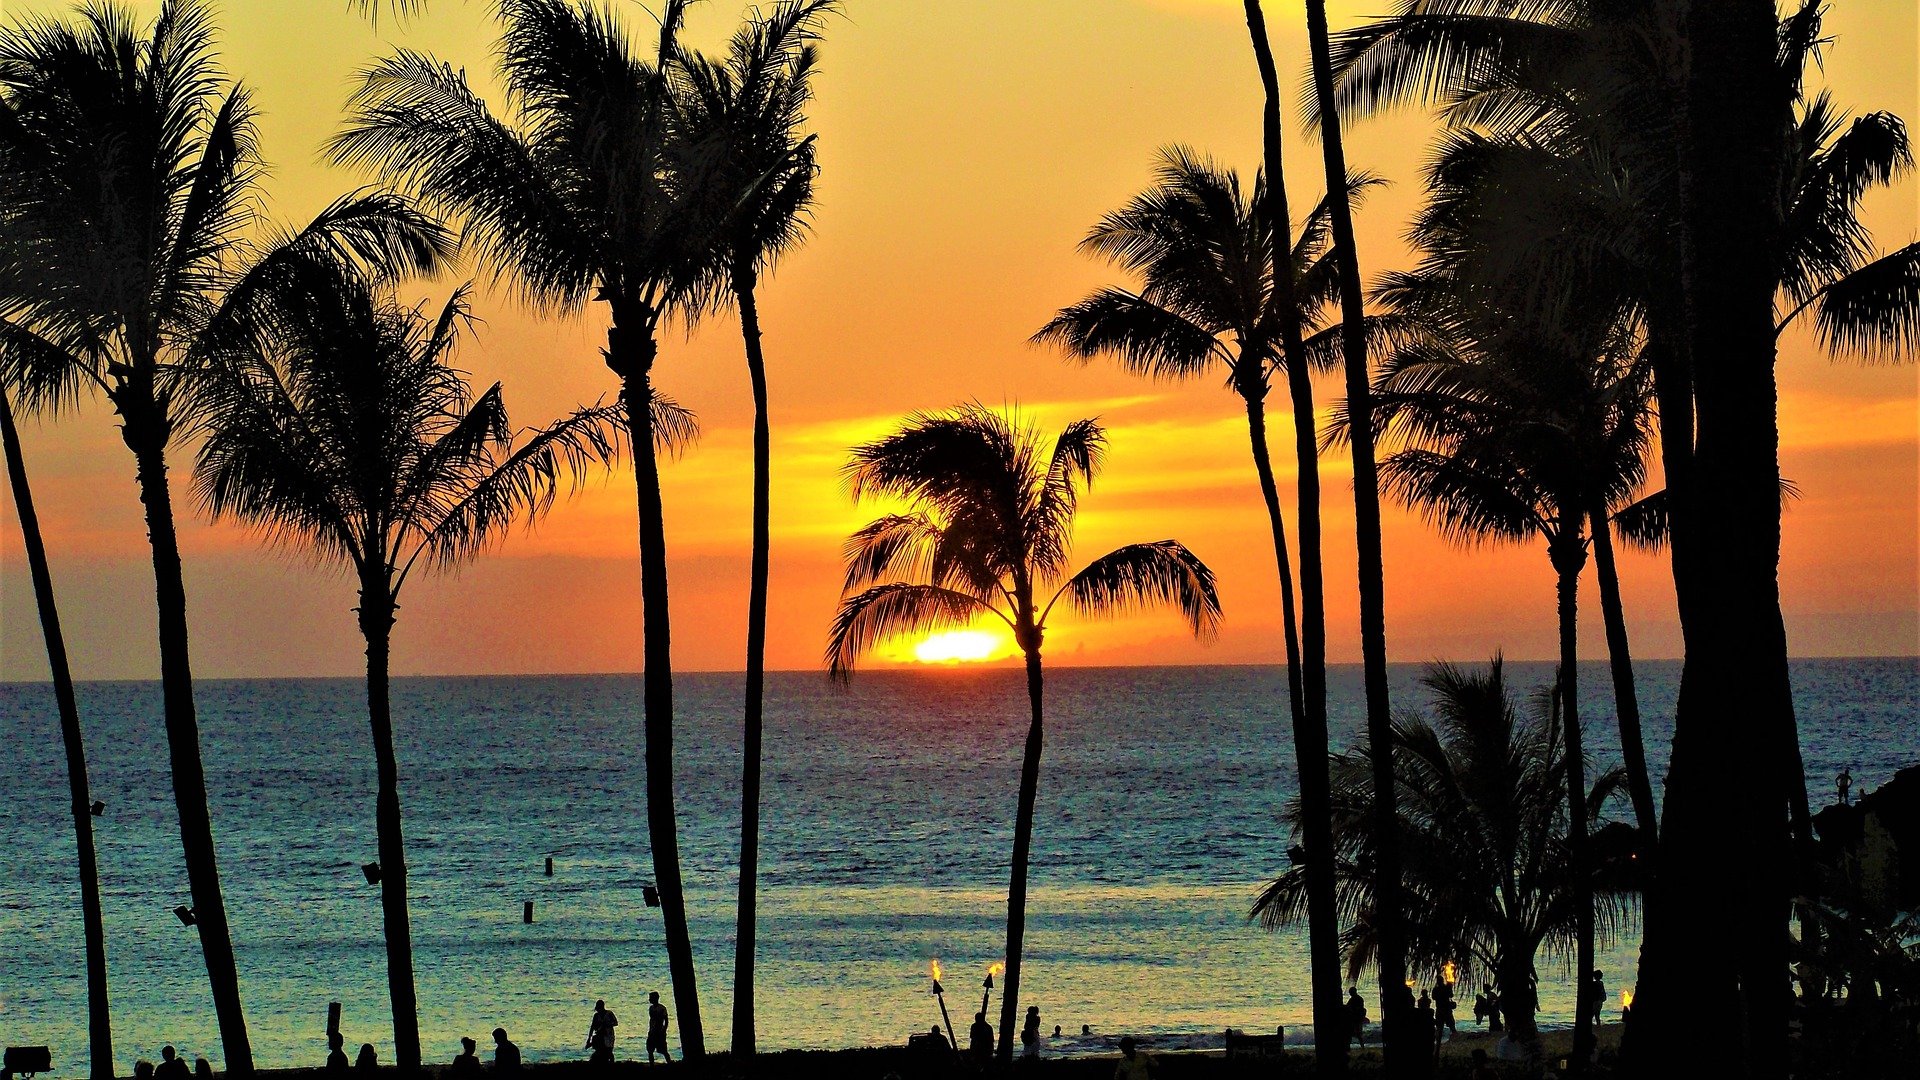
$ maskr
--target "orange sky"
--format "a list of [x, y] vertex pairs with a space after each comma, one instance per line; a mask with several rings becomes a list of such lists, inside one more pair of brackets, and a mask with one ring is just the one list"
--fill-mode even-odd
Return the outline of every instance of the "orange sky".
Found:
[[[847, 17], [830, 25], [814, 114], [823, 169], [814, 238], [762, 291], [774, 424], [774, 539], [769, 661], [774, 668], [816, 668], [837, 594], [840, 540], [871, 513], [847, 504], [835, 477], [847, 446], [881, 432], [902, 413], [963, 402], [1014, 403], [1047, 426], [1099, 414], [1112, 440], [1108, 470], [1082, 505], [1078, 549], [1088, 558], [1124, 542], [1177, 536], [1217, 570], [1227, 621], [1210, 649], [1186, 641], [1171, 614], [1053, 630], [1048, 659], [1065, 663], [1268, 662], [1278, 659], [1277, 587], [1240, 413], [1217, 385], [1149, 385], [1098, 363], [1083, 369], [1024, 341], [1057, 308], [1112, 277], [1073, 249], [1089, 224], [1145, 184], [1156, 147], [1183, 141], [1250, 172], [1258, 157], [1258, 88], [1237, 0], [846, 0]], [[1801, 656], [1920, 652], [1920, 390], [1915, 367], [1832, 365], [1793, 333], [1780, 361], [1784, 471], [1803, 491], [1787, 515], [1782, 575], [1791, 645]], [[455, 578], [409, 583], [395, 641], [395, 670], [408, 673], [627, 671], [639, 666], [639, 610], [631, 481], [623, 474], [596, 487]], [[257, 90], [272, 212], [284, 220], [305, 217], [360, 178], [317, 162], [357, 68], [395, 42], [428, 49], [483, 79], [492, 68], [485, 3], [436, 0], [427, 17], [370, 28], [337, 0], [229, 0], [221, 9], [227, 68]], [[724, 317], [666, 339], [659, 383], [702, 417], [699, 447], [665, 471], [677, 667], [701, 671], [741, 667], [746, 583], [750, 405], [734, 322]], [[24, 438], [77, 673], [82, 678], [155, 677], [150, 574], [130, 461], [103, 401], [56, 427], [27, 424]], [[347, 579], [260, 549], [246, 533], [190, 519], [181, 505], [196, 672], [210, 676], [349, 674], [361, 665]], [[1554, 654], [1552, 578], [1539, 547], [1459, 551], [1391, 507], [1386, 524], [1389, 647], [1395, 661]], [[502, 379], [518, 422], [538, 423], [613, 388], [597, 353], [602, 315], [544, 321], [486, 295], [481, 340], [462, 354], [476, 381]], [[1917, 117], [1915, 10], [1910, 0], [1840, 0], [1829, 17], [1828, 82], [1842, 105]], [[1394, 182], [1361, 211], [1362, 265], [1369, 273], [1407, 262], [1399, 231], [1419, 201], [1418, 171], [1433, 129], [1423, 115], [1364, 120], [1350, 135], [1349, 160]], [[45, 661], [10, 498], [0, 520], [0, 679], [45, 678]], [[1348, 467], [1336, 456], [1324, 461], [1331, 659], [1358, 660]], [[1665, 564], [1628, 556], [1622, 574], [1637, 653], [1675, 656], [1679, 639]], [[1916, 238], [1916, 185], [1912, 178], [1869, 201], [1869, 219], [1884, 249]], [[1288, 95], [1306, 65], [1301, 7], [1268, 1]], [[1319, 149], [1290, 124], [1287, 174], [1296, 207], [1319, 194]], [[717, 46], [741, 10], [737, 0], [696, 5], [688, 39]], [[1335, 28], [1392, 6], [1382, 0], [1335, 1]], [[1604, 653], [1589, 577], [1583, 653]], [[0, 0], [3, 12], [63, 10], [50, 0]], [[1278, 458], [1293, 438], [1283, 423], [1271, 433]]]

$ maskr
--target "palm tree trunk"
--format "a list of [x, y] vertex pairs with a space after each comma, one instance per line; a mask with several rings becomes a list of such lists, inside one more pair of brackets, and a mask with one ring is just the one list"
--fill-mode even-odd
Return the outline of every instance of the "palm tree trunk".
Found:
[[1289, 674], [1296, 763], [1302, 808], [1302, 838], [1307, 860], [1309, 941], [1316, 1061], [1321, 1075], [1332, 1076], [1344, 1072], [1347, 1050], [1335, 894], [1326, 701], [1326, 646], [1316, 429], [1310, 376], [1301, 342], [1300, 312], [1290, 257], [1292, 233], [1284, 176], [1277, 72], [1259, 0], [1246, 0], [1246, 16], [1264, 92], [1262, 123], [1268, 218], [1273, 234], [1272, 270], [1286, 371], [1295, 420], [1300, 557], [1300, 675], [1294, 680], [1293, 617], [1288, 595], [1284, 535], [1267, 450], [1264, 422], [1254, 390], [1264, 391], [1264, 382], [1244, 389], [1255, 446], [1282, 576], [1283, 608], [1289, 645]]
[[1657, 840], [1657, 818], [1646, 761], [1637, 693], [1617, 571], [1609, 517], [1604, 507], [1596, 507], [1590, 514], [1594, 553], [1622, 751], [1639, 836], [1637, 848], [1649, 852]]
[[136, 456], [138, 486], [148, 528], [155, 579], [164, 714], [173, 786], [193, 907], [221, 1038], [226, 1072], [236, 1076], [250, 1076], [254, 1069], [219, 873], [207, 799], [191, 673], [185, 589], [168, 484], [165, 448], [171, 421], [163, 415], [149, 386], [142, 389], [123, 388], [113, 396], [124, 421], [123, 437]]
[[396, 1062], [403, 1073], [416, 1073], [422, 1064], [407, 893], [407, 876], [397, 764], [392, 731], [389, 681], [391, 632], [396, 606], [389, 595], [384, 564], [363, 570], [358, 621], [366, 642], [367, 689], [370, 725], [377, 766], [376, 821], [384, 937], [387, 950], [387, 977], [392, 1013]]
[[1365, 336], [1364, 304], [1338, 110], [1335, 105], [1324, 0], [1306, 0], [1308, 34], [1320, 119], [1334, 256], [1339, 266], [1345, 384], [1353, 465], [1360, 624], [1369, 744], [1383, 751], [1372, 755], [1374, 782], [1375, 919], [1379, 938], [1376, 965], [1380, 980], [1388, 1070], [1392, 1076], [1423, 1075], [1431, 1066], [1431, 1054], [1413, 1033], [1413, 996], [1406, 986], [1406, 949], [1400, 855], [1395, 827], [1397, 812], [1391, 761], [1392, 725], [1388, 685], [1384, 608], [1384, 569], [1379, 492]]
[[676, 1017], [680, 1030], [684, 1059], [704, 1057], [704, 1040], [679, 858], [673, 783], [673, 693], [664, 516], [654, 444], [650, 370], [658, 348], [647, 328], [648, 322], [627, 323], [616, 310], [615, 325], [609, 332], [608, 364], [620, 378], [635, 465], [643, 610], [643, 697], [649, 839], [660, 900]]
[[770, 543], [770, 436], [765, 369], [752, 270], [735, 276], [734, 289], [738, 300], [746, 357], [755, 407], [752, 528], [744, 708], [740, 854], [734, 980], [732, 1051], [737, 1058], [755, 1054], [755, 1013], [754, 990], [763, 713], [764, 666]]
[[45, 642], [67, 763], [81, 892], [89, 1009], [89, 1075], [95, 1080], [114, 1080], [114, 1067], [103, 926], [92, 821], [88, 773], [74, 687], [53, 590], [47, 554], [37, 517], [8, 394], [0, 391], [0, 440], [4, 445], [7, 472], [18, 515]]
[[1028, 869], [1043, 742], [1043, 682], [1039, 634], [1025, 618], [1021, 630], [1031, 715], [1029, 732], [1025, 744], [1016, 817], [1008, 901], [1007, 940], [997, 1059], [1002, 1067], [1011, 1065], [1014, 1041], [1020, 1023], [1019, 998], [1026, 910]]
[[[1780, 536], [1777, 407], [1772, 303], [1777, 286], [1783, 134], [1791, 123], [1789, 89], [1777, 72], [1777, 11], [1765, 0], [1726, 0], [1687, 8], [1682, 25], [1686, 69], [1678, 146], [1680, 271], [1697, 425], [1690, 490], [1680, 502], [1694, 536], [1675, 533], [1676, 576], [1685, 563], [1695, 599], [1682, 605], [1688, 653], [1666, 791], [1655, 891], [1648, 897], [1645, 943], [1630, 1053], [1639, 1066], [1747, 1077], [1783, 1077], [1788, 1066], [1788, 931], [1793, 850], [1790, 823], [1796, 734], [1778, 583]], [[1724, 1031], [1730, 1045], [1710, 1048], [1696, 1038], [1700, 1030]]]
[[1576, 1020], [1570, 1065], [1574, 1076], [1587, 1074], [1595, 1046], [1593, 1022], [1598, 1005], [1588, 992], [1588, 979], [1594, 967], [1594, 916], [1591, 879], [1587, 869], [1587, 797], [1583, 743], [1578, 706], [1577, 609], [1578, 580], [1585, 561], [1585, 549], [1578, 534], [1577, 515], [1562, 519], [1562, 532], [1550, 540], [1550, 550], [1557, 577], [1560, 659], [1557, 687], [1564, 725], [1569, 815], [1568, 846], [1576, 929]]
[[1524, 1046], [1537, 1046], [1539, 1038], [1536, 1015], [1537, 1004], [1531, 982], [1534, 969], [1535, 942], [1516, 935], [1502, 944], [1502, 962], [1498, 971], [1501, 1010], [1507, 1029], [1507, 1039]]

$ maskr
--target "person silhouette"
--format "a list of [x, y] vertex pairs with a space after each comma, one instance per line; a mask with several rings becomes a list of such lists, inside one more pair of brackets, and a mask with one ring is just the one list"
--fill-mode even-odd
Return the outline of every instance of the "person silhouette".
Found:
[[1594, 1025], [1598, 1027], [1602, 1021], [1602, 1016], [1607, 1004], [1607, 994], [1602, 971], [1596, 969], [1591, 972], [1589, 983], [1587, 988], [1592, 1002], [1592, 1017]]
[[1120, 1041], [1119, 1046], [1121, 1057], [1115, 1068], [1114, 1076], [1115, 1080], [1149, 1080], [1159, 1071], [1150, 1056], [1138, 1050], [1135, 1040], [1130, 1036], [1124, 1036]]
[[969, 1029], [969, 1055], [978, 1064], [985, 1066], [991, 1063], [994, 1049], [994, 1032], [992, 1026], [985, 1019], [984, 1010], [976, 1012], [973, 1022]]
[[1037, 1060], [1039, 1056], [1039, 1046], [1041, 1019], [1037, 1006], [1029, 1006], [1025, 1016], [1025, 1020], [1020, 1035], [1023, 1046], [1022, 1058], [1028, 1060]]
[[154, 1065], [149, 1059], [138, 1059], [134, 1067], [134, 1080], [153, 1080], [156, 1070]]
[[476, 1052], [477, 1042], [470, 1037], [461, 1037], [460, 1042], [463, 1050], [452, 1060], [450, 1072], [455, 1076], [469, 1077], [478, 1075], [483, 1071]]
[[377, 1073], [378, 1065], [377, 1052], [371, 1043], [363, 1043], [356, 1058], [355, 1071], [365, 1076], [372, 1076]]
[[590, 1062], [606, 1064], [613, 1062], [614, 1030], [619, 1024], [616, 1015], [606, 1008], [604, 1000], [597, 1000], [587, 1036], [587, 1048], [592, 1051]]
[[196, 1055], [193, 1073], [196, 1080], [213, 1080], [214, 1074], [211, 1064], [205, 1057]]
[[1436, 1023], [1451, 1036], [1457, 1034], [1455, 1014], [1456, 1003], [1452, 984], [1442, 981], [1435, 984], [1433, 994], [1436, 1013]]
[[668, 1010], [660, 1001], [658, 992], [649, 992], [648, 1029], [646, 1040], [646, 1046], [649, 1064], [653, 1062], [656, 1051], [670, 1064], [672, 1060], [668, 1049], [667, 1034], [669, 1019]]
[[926, 1038], [928, 1048], [936, 1053], [947, 1051], [949, 1047], [948, 1043], [939, 1026], [933, 1024]]
[[496, 1072], [519, 1072], [522, 1067], [522, 1057], [519, 1047], [508, 1039], [508, 1034], [504, 1028], [498, 1027], [491, 1032], [495, 1043], [493, 1067]]
[[344, 1050], [344, 1040], [341, 1032], [333, 1031], [328, 1034], [329, 1052], [326, 1061], [326, 1072], [332, 1075], [343, 1075], [349, 1071], [350, 1061]]
[[1369, 1020], [1367, 1008], [1355, 985], [1350, 987], [1349, 995], [1345, 1005], [1345, 1011], [1350, 1033], [1356, 1046], [1364, 1046], [1365, 1027]]
[[1057, 1039], [1062, 1037], [1062, 1029], [1060, 1025], [1056, 1025], [1054, 1029], [1051, 1037]]
[[179, 1057], [175, 1048], [169, 1044], [162, 1047], [162, 1061], [155, 1070], [155, 1080], [189, 1080], [190, 1070], [185, 1061]]
[[1852, 783], [1850, 767], [1845, 767], [1836, 778], [1838, 800], [1841, 805], [1850, 805], [1850, 790]]

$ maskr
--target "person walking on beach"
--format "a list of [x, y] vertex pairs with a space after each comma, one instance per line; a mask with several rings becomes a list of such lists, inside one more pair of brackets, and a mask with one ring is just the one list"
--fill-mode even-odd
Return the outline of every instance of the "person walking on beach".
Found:
[[1369, 1020], [1368, 1012], [1364, 1001], [1359, 994], [1356, 986], [1351, 986], [1345, 1006], [1345, 1012], [1351, 1036], [1356, 1046], [1364, 1047], [1364, 1029]]
[[461, 1037], [462, 1052], [455, 1057], [451, 1064], [451, 1074], [456, 1077], [476, 1077], [482, 1072], [481, 1065], [476, 1053], [477, 1043], [470, 1037]]
[[326, 1072], [332, 1076], [344, 1076], [350, 1068], [350, 1062], [344, 1051], [344, 1038], [340, 1032], [334, 1031], [329, 1033], [328, 1039], [330, 1051], [326, 1063]]
[[668, 1049], [667, 1034], [669, 1017], [668, 1010], [660, 1001], [658, 992], [650, 992], [648, 1015], [649, 1020], [646, 1046], [649, 1064], [653, 1064], [656, 1051], [670, 1064], [672, 1060]]
[[973, 1022], [969, 1030], [969, 1054], [976, 1063], [984, 1067], [990, 1064], [994, 1049], [994, 1033], [991, 1024], [986, 1021], [983, 1010], [976, 1012]]
[[1137, 1044], [1131, 1036], [1124, 1036], [1120, 1042], [1121, 1058], [1117, 1064], [1114, 1074], [1115, 1080], [1149, 1080], [1157, 1074], [1157, 1067], [1149, 1055], [1137, 1049]]
[[1022, 1060], [1038, 1060], [1041, 1020], [1037, 1006], [1029, 1006], [1025, 1018], [1020, 1037], [1023, 1045]]
[[521, 1053], [517, 1045], [510, 1041], [505, 1028], [497, 1027], [492, 1033], [495, 1044], [493, 1068], [495, 1072], [506, 1073], [518, 1073], [522, 1067]]
[[162, 1047], [162, 1060], [155, 1072], [155, 1080], [189, 1080], [191, 1074], [186, 1062], [178, 1056], [175, 1047], [169, 1044]]
[[604, 1000], [597, 1000], [587, 1036], [587, 1048], [592, 1051], [590, 1062], [604, 1064], [613, 1062], [614, 1030], [619, 1023], [615, 1014], [606, 1008]]

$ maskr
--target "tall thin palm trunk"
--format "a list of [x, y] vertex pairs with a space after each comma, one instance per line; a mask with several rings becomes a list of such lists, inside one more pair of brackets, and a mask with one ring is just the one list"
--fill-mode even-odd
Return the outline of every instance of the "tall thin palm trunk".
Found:
[[250, 1076], [254, 1068], [219, 873], [208, 805], [191, 674], [185, 590], [164, 452], [172, 421], [163, 415], [150, 382], [117, 389], [113, 399], [124, 421], [123, 437], [136, 457], [137, 481], [148, 530], [155, 581], [164, 714], [172, 780], [193, 909], [221, 1036], [226, 1072], [238, 1076]]
[[[1293, 700], [1293, 737], [1302, 808], [1302, 832], [1307, 861], [1309, 942], [1316, 1058], [1323, 1076], [1344, 1071], [1346, 1046], [1335, 894], [1326, 704], [1326, 646], [1316, 429], [1310, 376], [1305, 359], [1291, 261], [1291, 227], [1284, 178], [1278, 78], [1259, 0], [1246, 0], [1246, 15], [1264, 91], [1262, 131], [1268, 217], [1273, 234], [1272, 274], [1281, 320], [1282, 349], [1295, 421], [1300, 574], [1300, 678]], [[1284, 576], [1284, 544], [1276, 500], [1268, 506]], [[1271, 467], [1263, 462], [1263, 489], [1271, 490]], [[1256, 454], [1265, 457], [1265, 434], [1258, 433]], [[1289, 637], [1294, 629], [1292, 615], [1282, 603]], [[1250, 424], [1256, 422], [1250, 400]]]
[[0, 439], [4, 444], [7, 473], [20, 524], [44, 638], [67, 764], [81, 893], [89, 1017], [89, 1075], [95, 1080], [111, 1080], [115, 1077], [103, 926], [91, 813], [91, 798], [83, 738], [69, 662], [53, 590], [50, 569], [8, 395], [0, 390]]
[[765, 367], [754, 289], [754, 274], [750, 268], [736, 274], [734, 282], [755, 409], [752, 528], [743, 727], [740, 852], [734, 980], [732, 1051], [736, 1057], [755, 1053], [755, 1012], [754, 991], [763, 714], [764, 672], [770, 538], [770, 434]]
[[1649, 851], [1657, 838], [1657, 818], [1645, 754], [1635, 679], [1615, 557], [1610, 520], [1604, 507], [1597, 507], [1590, 513], [1595, 561], [1621, 745], [1631, 799], [1640, 833], [1638, 847]]
[[1594, 966], [1594, 915], [1591, 877], [1588, 872], [1587, 805], [1583, 743], [1578, 704], [1577, 609], [1578, 580], [1585, 562], [1585, 549], [1577, 532], [1577, 514], [1570, 521], [1562, 517], [1562, 532], [1550, 542], [1550, 554], [1556, 571], [1560, 658], [1557, 686], [1564, 729], [1569, 813], [1568, 847], [1576, 930], [1576, 1021], [1570, 1065], [1573, 1075], [1586, 1075], [1594, 1049], [1594, 1020], [1599, 1003], [1592, 1000], [1588, 980]]
[[635, 467], [643, 612], [643, 711], [649, 840], [660, 899], [674, 1004], [685, 1059], [704, 1057], [704, 1041], [679, 857], [673, 782], [673, 693], [664, 516], [655, 448], [650, 371], [658, 349], [645, 319], [625, 321], [616, 308], [614, 327], [609, 330], [608, 364], [620, 378]]
[[407, 892], [407, 867], [403, 835], [397, 759], [394, 748], [390, 701], [390, 641], [395, 609], [387, 587], [384, 559], [381, 566], [363, 568], [359, 615], [360, 626], [366, 641], [366, 671], [369, 717], [377, 769], [376, 821], [384, 936], [387, 950], [387, 977], [392, 1013], [396, 1063], [404, 1073], [419, 1071], [421, 1054]]
[[1286, 661], [1291, 719], [1297, 735], [1304, 717], [1303, 693], [1299, 636], [1297, 632], [1294, 584], [1282, 510], [1270, 454], [1263, 401], [1251, 394], [1246, 400], [1251, 450], [1272, 535], [1280, 590], [1284, 653]]
[[1394, 827], [1397, 815], [1391, 759], [1392, 725], [1388, 683], [1384, 609], [1384, 570], [1378, 478], [1367, 362], [1362, 284], [1352, 223], [1347, 172], [1338, 111], [1335, 103], [1324, 0], [1306, 0], [1307, 25], [1324, 156], [1334, 258], [1339, 268], [1345, 385], [1353, 466], [1360, 622], [1368, 733], [1374, 776], [1375, 921], [1378, 928], [1377, 967], [1385, 1022], [1388, 1073], [1404, 1077], [1426, 1072], [1432, 1057], [1413, 1035], [1412, 996], [1406, 985], [1406, 948], [1400, 854]]
[[1029, 865], [1039, 771], [1043, 748], [1043, 681], [1040, 634], [1033, 624], [1031, 596], [1023, 598], [1019, 635], [1024, 654], [1031, 723], [1024, 748], [1016, 817], [1008, 899], [1007, 940], [997, 1060], [1004, 1067], [1012, 1062], [1014, 1040], [1020, 1028], [1019, 995], [1022, 966]]

